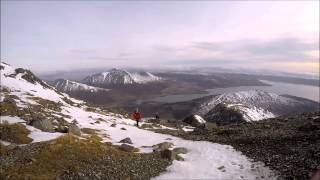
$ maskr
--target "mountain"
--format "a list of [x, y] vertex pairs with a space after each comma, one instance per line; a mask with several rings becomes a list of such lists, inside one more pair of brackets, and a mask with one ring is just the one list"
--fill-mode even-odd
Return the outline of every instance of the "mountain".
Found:
[[76, 92], [81, 91], [90, 92], [107, 91], [108, 91], [108, 89], [100, 88], [91, 86], [81, 83], [64, 79], [58, 79], [53, 82], [53, 86], [58, 90], [64, 92]]
[[107, 84], [117, 84], [121, 85], [132, 84], [140, 84], [152, 82], [159, 81], [161, 78], [154, 75], [148, 72], [135, 72], [131, 73], [125, 70], [115, 68], [108, 72], [104, 72], [88, 76], [82, 81], [85, 83], [90, 85]]
[[262, 91], [258, 90], [252, 90], [248, 91], [243, 91], [232, 93], [228, 93], [216, 96], [211, 96], [205, 99], [196, 110], [198, 114], [203, 116], [206, 120], [215, 122], [220, 123], [226, 123], [248, 121], [257, 121], [263, 119], [271, 118], [287, 114], [301, 112], [315, 111], [319, 109], [319, 103], [310, 100], [288, 96], [283, 95], [283, 96], [272, 93]]
[[[27, 69], [15, 68], [1, 62], [0, 69], [1, 73], [0, 110], [0, 179], [36, 179], [40, 177], [44, 179], [124, 179], [128, 178], [155, 179], [216, 179], [232, 179], [237, 176], [243, 179], [259, 179], [263, 177], [270, 179], [277, 179], [276, 169], [272, 170], [262, 163], [253, 161], [231, 146], [217, 143], [218, 141], [210, 142], [206, 139], [216, 136], [206, 136], [203, 141], [195, 140], [189, 140], [166, 134], [156, 133], [149, 130], [148, 125], [156, 127], [156, 130], [169, 130], [177, 135], [188, 135], [184, 130], [186, 126], [171, 128], [157, 124], [151, 125], [146, 122], [142, 122], [146, 127], [135, 127], [135, 122], [124, 115], [114, 113], [100, 107], [91, 106], [84, 102], [70, 97], [44, 82]], [[306, 161], [318, 165], [315, 157], [303, 156], [303, 160], [294, 161], [294, 165]], [[227, 129], [218, 129], [214, 127], [214, 135], [231, 135]], [[313, 152], [318, 155], [317, 144], [313, 143], [314, 147], [306, 150], [302, 149], [307, 153]], [[294, 139], [293, 143], [305, 146], [304, 139]], [[318, 130], [318, 126], [309, 125], [303, 128], [307, 133], [310, 128]], [[286, 155], [293, 148], [280, 153]], [[187, 153], [178, 158], [177, 153]], [[318, 141], [319, 136], [315, 136], [309, 135]], [[239, 130], [230, 132], [243, 133]], [[276, 153], [271, 157], [278, 157]], [[261, 153], [260, 149], [254, 150]]]

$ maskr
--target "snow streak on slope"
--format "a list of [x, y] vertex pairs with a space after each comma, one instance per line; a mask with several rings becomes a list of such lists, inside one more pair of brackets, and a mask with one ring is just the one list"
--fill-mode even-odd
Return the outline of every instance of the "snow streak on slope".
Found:
[[90, 92], [107, 91], [109, 91], [109, 89], [100, 88], [91, 86], [81, 83], [73, 81], [63, 79], [59, 79], [54, 82], [54, 87], [60, 91], [67, 92], [87, 91]]
[[[97, 130], [103, 141], [110, 141], [115, 144], [119, 144], [119, 141], [130, 136], [134, 146], [138, 148], [143, 152], [147, 153], [152, 151], [151, 146], [166, 141], [170, 141], [177, 147], [183, 147], [187, 148], [189, 152], [184, 155], [185, 161], [173, 161], [173, 164], [169, 166], [165, 172], [154, 179], [204, 179], [239, 179], [243, 176], [243, 179], [255, 179], [263, 176], [272, 179], [272, 177], [268, 177], [273, 173], [261, 163], [253, 163], [245, 156], [239, 152], [235, 151], [231, 146], [224, 145], [203, 141], [195, 141], [185, 140], [170, 135], [160, 134], [138, 128], [134, 126], [135, 122], [118, 114], [101, 112], [97, 107], [95, 112], [87, 111], [87, 107], [80, 102], [70, 98], [74, 105], [67, 104], [64, 99], [69, 96], [62, 94], [58, 94], [54, 89], [42, 87], [39, 83], [32, 84], [24, 79], [18, 74], [14, 77], [8, 76], [15, 71], [10, 67], [6, 66], [4, 70], [1, 70], [1, 88], [5, 87], [9, 89], [9, 94], [16, 94], [19, 98], [24, 100], [24, 102], [17, 102], [18, 104], [22, 103], [26, 105], [34, 102], [27, 97], [35, 96], [61, 103], [62, 112], [56, 112], [68, 116], [64, 116], [66, 121], [71, 122], [75, 120], [80, 128], [91, 128]], [[9, 117], [1, 116], [1, 119], [5, 119], [13, 123], [23, 123], [31, 132], [30, 137], [36, 142], [43, 141], [56, 138], [62, 135], [61, 133], [51, 133], [43, 132], [33, 127], [24, 124], [24, 120], [14, 117]], [[117, 127], [111, 127], [112, 123], [117, 123]], [[53, 109], [47, 112], [54, 113]], [[251, 170], [254, 165], [256, 170]], [[127, 130], [121, 130], [122, 126]], [[109, 135], [109, 137], [103, 135], [105, 134]], [[100, 119], [99, 123], [96, 122]]]

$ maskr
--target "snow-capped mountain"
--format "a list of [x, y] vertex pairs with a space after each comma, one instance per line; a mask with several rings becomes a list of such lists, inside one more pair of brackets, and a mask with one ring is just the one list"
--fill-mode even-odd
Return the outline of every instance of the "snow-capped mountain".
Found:
[[118, 84], [122, 85], [129, 84], [133, 84], [137, 83], [141, 84], [151, 82], [159, 81], [161, 78], [154, 75], [148, 72], [135, 72], [131, 73], [125, 70], [115, 68], [108, 72], [104, 72], [88, 76], [83, 81], [84, 83], [92, 85], [101, 84]]
[[76, 92], [81, 91], [90, 92], [107, 91], [108, 91], [108, 89], [100, 88], [91, 86], [81, 83], [64, 79], [58, 79], [54, 81], [53, 86], [58, 90], [64, 92]]
[[283, 96], [272, 93], [262, 91], [258, 90], [252, 90], [248, 91], [243, 91], [232, 93], [228, 93], [212, 97], [206, 100], [201, 104], [197, 110], [197, 113], [203, 116], [206, 120], [220, 122], [224, 121], [227, 122], [235, 122], [240, 120], [249, 121], [255, 121], [263, 119], [271, 118], [290, 113], [302, 112], [307, 111], [317, 110], [319, 107], [319, 103], [304, 99], [298, 99], [293, 97], [287, 96]]
[[[105, 111], [99, 108], [88, 106], [83, 102], [69, 97], [68, 95], [61, 93], [38, 78], [31, 72], [20, 68], [16, 69], [6, 64], [1, 63], [1, 98], [0, 103], [1, 107], [0, 124], [4, 122], [7, 124], [18, 124], [26, 128], [27, 137], [30, 138], [32, 143], [54, 140], [62, 136], [66, 135], [65, 129], [70, 132], [72, 128], [77, 134], [71, 132], [71, 137], [96, 143], [108, 142], [116, 145], [120, 145], [120, 141], [129, 136], [132, 140], [132, 146], [143, 153], [149, 153], [153, 152], [153, 146], [168, 141], [173, 144], [173, 148], [180, 147], [185, 147], [188, 152], [184, 155], [185, 160], [178, 163], [174, 162], [167, 169], [173, 170], [163, 172], [155, 177], [161, 179], [185, 179], [191, 177], [195, 179], [207, 178], [210, 179], [218, 177], [221, 179], [230, 179], [241, 176], [245, 179], [256, 179], [262, 176], [267, 177], [274, 177], [272, 171], [267, 167], [262, 164], [256, 164], [230, 146], [204, 141], [198, 141], [186, 140], [170, 135], [156, 133], [140, 128], [134, 126], [135, 122], [121, 115]], [[86, 133], [89, 128], [102, 140], [95, 138], [95, 140], [90, 139], [90, 133]], [[71, 173], [78, 174], [77, 169], [70, 168]], [[11, 144], [10, 142], [4, 142], [1, 135], [0, 143]], [[44, 126], [52, 131], [47, 131], [41, 130]], [[32, 162], [42, 163], [42, 161], [32, 160]], [[49, 154], [53, 152], [44, 150], [42, 151]], [[254, 166], [256, 171], [249, 170]], [[192, 170], [186, 172], [186, 167]], [[220, 170], [222, 166], [226, 171]], [[57, 144], [51, 143], [50, 147]], [[24, 148], [29, 148], [27, 144]], [[126, 155], [130, 156], [132, 154], [128, 153]], [[79, 163], [79, 167], [84, 166]], [[128, 167], [124, 164], [124, 168]], [[89, 171], [91, 172], [99, 174], [93, 171]]]

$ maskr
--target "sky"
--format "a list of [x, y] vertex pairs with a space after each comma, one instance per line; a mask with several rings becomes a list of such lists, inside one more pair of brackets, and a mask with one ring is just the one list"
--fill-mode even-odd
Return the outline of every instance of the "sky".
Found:
[[45, 73], [63, 70], [70, 70], [88, 68], [132, 67], [139, 68], [168, 68], [185, 69], [197, 67], [219, 67], [235, 69], [239, 68], [261, 70], [269, 70], [309, 74], [319, 74], [319, 1], [175, 1], [70, 1], [1, 1], [1, 60], [18, 67], [26, 67], [38, 73]]

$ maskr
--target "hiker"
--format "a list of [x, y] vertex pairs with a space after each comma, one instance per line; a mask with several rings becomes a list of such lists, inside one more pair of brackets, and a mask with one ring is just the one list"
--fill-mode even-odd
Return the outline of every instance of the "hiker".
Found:
[[138, 124], [136, 124], [138, 128], [139, 126], [139, 122], [141, 119], [141, 113], [137, 110], [139, 109], [135, 110], [133, 114], [132, 115], [134, 120], [136, 120], [136, 123]]
[[160, 119], [159, 114], [157, 111], [155, 114], [155, 118], [156, 120]]

